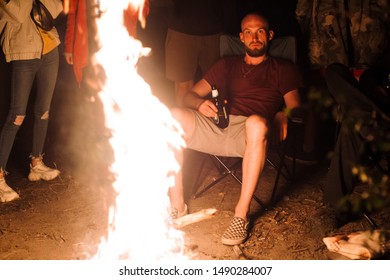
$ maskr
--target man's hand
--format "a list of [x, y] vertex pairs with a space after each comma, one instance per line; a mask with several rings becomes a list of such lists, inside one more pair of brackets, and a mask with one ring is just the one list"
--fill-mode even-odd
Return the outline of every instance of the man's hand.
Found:
[[198, 108], [198, 111], [207, 117], [216, 117], [217, 115], [218, 110], [214, 103], [210, 100], [207, 99], [203, 101]]
[[272, 129], [273, 134], [272, 135], [272, 144], [276, 145], [285, 140], [287, 136], [287, 128], [288, 124], [287, 115], [282, 110], [275, 115], [275, 118], [273, 122]]

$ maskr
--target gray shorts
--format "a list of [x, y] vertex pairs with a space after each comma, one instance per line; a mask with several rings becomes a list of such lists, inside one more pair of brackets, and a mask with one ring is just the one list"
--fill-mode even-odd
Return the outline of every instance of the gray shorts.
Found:
[[195, 119], [195, 129], [192, 137], [187, 142], [187, 147], [191, 149], [206, 153], [220, 156], [239, 157], [243, 157], [246, 145], [245, 138], [245, 123], [248, 117], [232, 115], [229, 116], [229, 126], [223, 130], [217, 127], [212, 120], [195, 110], [190, 110], [193, 112]]
[[185, 82], [194, 79], [196, 75], [198, 66], [203, 74], [220, 58], [220, 52], [219, 43], [220, 34], [203, 36], [191, 35], [182, 33], [169, 29], [168, 30], [165, 45], [165, 53], [166, 75], [167, 79], [176, 82]]

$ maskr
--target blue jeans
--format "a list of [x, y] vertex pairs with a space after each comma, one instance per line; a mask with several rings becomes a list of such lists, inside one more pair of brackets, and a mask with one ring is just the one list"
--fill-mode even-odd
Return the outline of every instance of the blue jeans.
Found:
[[47, 132], [50, 107], [56, 83], [59, 64], [59, 57], [58, 48], [55, 49], [41, 57], [41, 59], [21, 60], [11, 62], [11, 94], [9, 111], [0, 135], [0, 170], [5, 170], [6, 165], [17, 133], [26, 114], [27, 106], [34, 80], [36, 80], [36, 97], [34, 107], [34, 122], [31, 157], [36, 157], [41, 156], [43, 152], [43, 148]]

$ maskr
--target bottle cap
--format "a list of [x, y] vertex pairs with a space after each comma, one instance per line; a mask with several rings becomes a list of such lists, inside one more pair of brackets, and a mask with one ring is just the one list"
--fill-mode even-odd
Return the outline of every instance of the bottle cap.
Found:
[[218, 97], [219, 94], [218, 91], [215, 86], [212, 86], [212, 91], [211, 91], [213, 99], [214, 98]]

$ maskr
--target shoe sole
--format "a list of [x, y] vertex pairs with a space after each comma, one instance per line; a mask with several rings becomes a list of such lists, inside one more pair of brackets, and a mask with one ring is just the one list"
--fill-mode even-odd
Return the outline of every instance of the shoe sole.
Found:
[[20, 198], [19, 194], [16, 192], [11, 188], [3, 181], [0, 190], [0, 202], [5, 203], [5, 202], [9, 202]]
[[226, 239], [222, 238], [221, 240], [222, 244], [231, 246], [238, 245], [242, 244], [247, 238], [240, 239], [236, 240]]
[[48, 181], [52, 180], [58, 177], [60, 173], [60, 172], [57, 173], [51, 176], [46, 175], [36, 174], [30, 173], [28, 176], [28, 180], [31, 181], [37, 181], [41, 180]]
[[15, 195], [17, 196], [13, 196], [8, 198], [2, 198], [0, 201], [0, 202], [4, 203], [6, 202], [10, 202], [21, 198], [20, 197], [19, 195]]
[[20, 198], [19, 194], [15, 193], [17, 192], [9, 193], [10, 192], [6, 193], [3, 193], [4, 196], [0, 198], [0, 202], [4, 202], [2, 203], [8, 202], [19, 199]]

